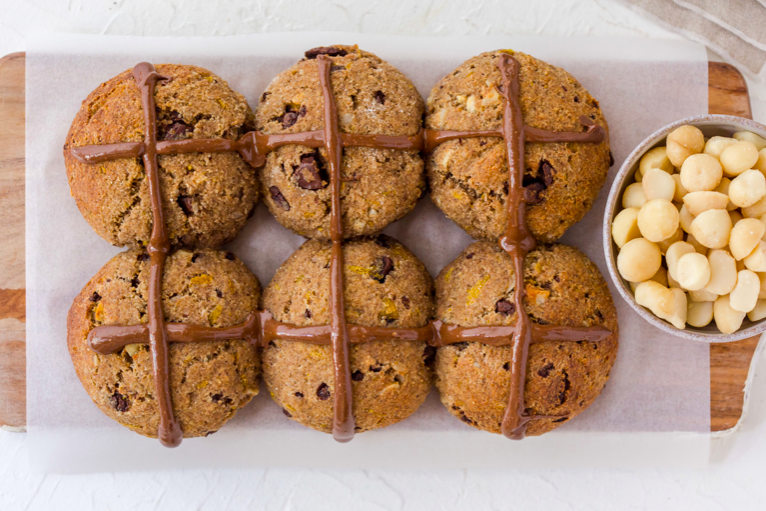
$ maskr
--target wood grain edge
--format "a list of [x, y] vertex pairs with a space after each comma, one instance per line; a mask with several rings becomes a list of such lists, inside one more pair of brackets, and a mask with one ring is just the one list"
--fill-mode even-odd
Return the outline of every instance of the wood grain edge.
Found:
[[[744, 404], [744, 389], [753, 355], [758, 344], [759, 336], [743, 340], [729, 343], [710, 345], [711, 415], [711, 431], [716, 432], [725, 431], [735, 427], [741, 418]], [[732, 65], [719, 62], [708, 62], [709, 78], [709, 113], [716, 114], [736, 115], [741, 117], [752, 118], [752, 113], [747, 83], [743, 75]]]
[[13, 431], [22, 431], [26, 423], [26, 394], [25, 255], [24, 210], [25, 148], [25, 53], [19, 52], [0, 57], [0, 160], [0, 209], [3, 213], [3, 220], [0, 224], [0, 259], [3, 263], [0, 267], [0, 427]]
[[708, 92], [708, 110], [710, 114], [719, 114], [732, 115], [752, 119], [752, 113], [747, 83], [742, 73], [730, 64], [719, 62], [708, 62], [708, 79], [709, 85]]

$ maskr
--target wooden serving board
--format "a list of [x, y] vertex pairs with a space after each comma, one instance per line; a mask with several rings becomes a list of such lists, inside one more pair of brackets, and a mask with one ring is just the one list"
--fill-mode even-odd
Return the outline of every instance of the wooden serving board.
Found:
[[[0, 59], [0, 219], [0, 327], [0, 427], [21, 432], [26, 424], [25, 292], [25, 230], [24, 225], [25, 133], [25, 53], [14, 53]], [[710, 346], [711, 382], [711, 431], [724, 431], [734, 427], [742, 415], [744, 386], [758, 338], [754, 337], [741, 341]], [[733, 67], [725, 63], [709, 62], [709, 112], [751, 118], [751, 111], [747, 85], [742, 75]]]

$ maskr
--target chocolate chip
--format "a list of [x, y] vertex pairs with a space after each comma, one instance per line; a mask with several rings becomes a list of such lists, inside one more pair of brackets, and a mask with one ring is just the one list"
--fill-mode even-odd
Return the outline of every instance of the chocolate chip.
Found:
[[340, 71], [345, 69], [345, 67], [343, 66], [336, 65], [332, 65], [331, 68], [331, 72]]
[[563, 417], [558, 419], [552, 420], [553, 423], [560, 423], [568, 420], [570, 418], [568, 417]]
[[130, 407], [130, 401], [124, 396], [118, 392], [115, 391], [113, 395], [109, 397], [110, 404], [113, 408], [119, 412], [126, 412]]
[[282, 408], [282, 410], [283, 414], [289, 418], [292, 418], [292, 416], [286, 409]]
[[263, 92], [262, 96], [261, 94], [260, 102], [262, 103], [266, 101], [268, 97], [271, 93], [269, 92]]
[[193, 205], [193, 200], [191, 196], [179, 195], [177, 202], [179, 206], [183, 211], [186, 216], [194, 216]]
[[564, 386], [564, 390], [559, 393], [559, 397], [560, 405], [564, 404], [566, 400], [567, 394], [571, 387], [571, 384], [566, 371], [563, 371]]
[[293, 176], [297, 176], [297, 183], [299, 187], [309, 190], [317, 190], [325, 188], [329, 182], [329, 178], [319, 155], [318, 151], [312, 153], [301, 155], [301, 162], [299, 166], [293, 166], [294, 171]]
[[146, 261], [150, 259], [150, 257], [148, 253], [142, 253], [137, 256], [137, 261], [141, 262]]
[[501, 299], [496, 302], [495, 312], [496, 312], [505, 316], [509, 316], [515, 313], [516, 308], [514, 304], [505, 299]]
[[560, 277], [558, 276], [560, 275], [554, 275], [553, 280], [558, 283], [562, 282], [561, 281]]
[[199, 253], [195, 253], [192, 255], [191, 262], [194, 263], [195, 263], [198, 258], [199, 258], [200, 254]]
[[304, 313], [304, 317], [307, 318], [311, 318], [312, 316], [311, 311], [308, 309], [306, 309]]
[[598, 318], [602, 321], [604, 320], [604, 318], [603, 314], [600, 310], [596, 309], [595, 313]]
[[304, 394], [302, 392], [298, 391], [294, 393], [294, 397], [295, 396], [299, 398], [303, 398], [304, 396]]
[[394, 264], [392, 259], [387, 256], [382, 256], [378, 261], [374, 271], [370, 274], [372, 278], [380, 283], [384, 283], [389, 273], [394, 270]]
[[456, 343], [452, 345], [452, 346], [456, 347], [459, 351], [463, 351], [465, 349], [469, 346], [468, 342], [459, 342], [461, 343]]
[[137, 276], [131, 279], [131, 285], [133, 288], [137, 288], [140, 284], [140, 280]]
[[235, 255], [231, 252], [226, 252], [225, 257], [228, 260], [234, 260], [236, 259]]
[[484, 140], [480, 140], [479, 143], [480, 146], [484, 146], [488, 143]]
[[287, 112], [278, 119], [282, 122], [282, 128], [286, 129], [292, 126], [297, 122], [298, 118], [298, 112]]
[[548, 376], [550, 372], [554, 367], [553, 363], [548, 363], [537, 371], [538, 375], [544, 378], [548, 377]]
[[351, 374], [351, 379], [354, 381], [358, 382], [363, 380], [364, 379], [364, 375], [365, 374], [358, 370]]
[[472, 259], [473, 258], [475, 254], [474, 253], [470, 253], [465, 256], [467, 260], [468, 259]]
[[543, 181], [548, 188], [553, 182], [553, 177], [555, 173], [555, 170], [547, 160], [541, 160], [538, 169], [538, 175], [542, 174]]
[[524, 199], [527, 204], [536, 204], [542, 202], [543, 198], [541, 194], [545, 189], [544, 183], [533, 183], [528, 186], [524, 188], [524, 192], [523, 193]]
[[97, 302], [101, 300], [101, 295], [100, 297], [99, 293], [94, 291], [90, 298], [90, 301], [93, 302]]
[[436, 348], [430, 345], [426, 345], [423, 355], [423, 360], [426, 365], [430, 365], [435, 360], [436, 354]]
[[580, 101], [579, 97], [577, 96], [574, 97], [574, 102], [579, 103]]
[[300, 118], [305, 116], [307, 111], [305, 105], [303, 105], [298, 109], [291, 104], [287, 104], [284, 109], [284, 113], [280, 116], [274, 119], [282, 124], [283, 129], [286, 129], [294, 125], [298, 120]]
[[381, 365], [374, 365], [376, 366], [371, 366], [370, 365], [369, 370], [376, 373], [382, 371], [382, 369], [383, 369]]
[[216, 289], [216, 294], [218, 298], [222, 298], [223, 296], [222, 290]]
[[224, 397], [222, 393], [218, 393], [210, 396], [213, 403], [219, 403], [219, 402], [225, 405], [229, 405], [233, 402], [231, 398], [229, 397]]
[[215, 431], [210, 431], [206, 432], [204, 436], [206, 437], [211, 435], [217, 432], [217, 430], [213, 430]]
[[281, 192], [278, 187], [272, 185], [269, 189], [273, 201], [279, 206], [286, 211], [290, 211], [290, 204]]
[[405, 309], [409, 310], [411, 301], [410, 300], [407, 296], [402, 296], [401, 299], [401, 301]]
[[165, 128], [163, 133], [161, 133], [161, 138], [166, 141], [173, 140], [179, 140], [185, 138], [187, 134], [193, 132], [194, 128], [182, 122], [175, 122]]
[[609, 167], [611, 167], [614, 165], [615, 161], [613, 155], [611, 151], [609, 151]]
[[330, 389], [329, 391], [329, 386], [325, 383], [321, 383], [317, 389], [316, 394], [319, 399], [324, 401], [325, 400], [329, 399], [331, 396]]
[[316, 47], [305, 52], [304, 54], [306, 59], [316, 59], [318, 55], [327, 55], [333, 57], [339, 56], [343, 56], [347, 55], [347, 51], [343, 49], [334, 47]]
[[503, 190], [505, 195], [508, 195], [509, 191], [509, 185], [508, 181], [505, 181], [503, 185]]
[[374, 92], [374, 97], [377, 102], [382, 105], [385, 103], [385, 94], [381, 91], [379, 90]]
[[502, 367], [503, 367], [504, 370], [509, 371], [510, 371], [510, 362], [505, 362]]

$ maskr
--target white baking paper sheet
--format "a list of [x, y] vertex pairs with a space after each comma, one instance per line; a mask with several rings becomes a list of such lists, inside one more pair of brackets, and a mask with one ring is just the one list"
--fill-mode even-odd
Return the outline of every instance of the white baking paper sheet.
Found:
[[[217, 38], [148, 38], [42, 34], [31, 39], [27, 53], [26, 96], [27, 349], [29, 449], [34, 470], [68, 472], [243, 466], [454, 468], [667, 465], [701, 465], [709, 459], [709, 345], [676, 339], [653, 328], [630, 309], [613, 289], [620, 322], [620, 351], [605, 391], [587, 411], [549, 435], [518, 442], [478, 431], [458, 421], [442, 407], [434, 390], [418, 412], [399, 425], [359, 435], [351, 444], [339, 445], [328, 436], [289, 421], [264, 390], [219, 432], [207, 438], [187, 440], [177, 449], [166, 449], [104, 417], [81, 387], [67, 353], [65, 319], [72, 300], [95, 272], [119, 251], [98, 237], [81, 216], [68, 190], [62, 150], [67, 130], [82, 101], [96, 86], [140, 61], [189, 63], [209, 68], [246, 96], [252, 107], [273, 76], [301, 58], [305, 49], [335, 44], [357, 44], [391, 62], [412, 79], [424, 98], [438, 80], [472, 55], [499, 48], [515, 48], [567, 69], [599, 100], [608, 121], [615, 165], [594, 209], [563, 240], [580, 248], [605, 271], [601, 242], [603, 208], [611, 179], [624, 158], [647, 134], [678, 118], [707, 112], [707, 62], [704, 47], [686, 42], [639, 39], [522, 37], [502, 36], [462, 38], [398, 37], [335, 33], [285, 33]], [[471, 239], [424, 198], [413, 213], [385, 230], [409, 246], [434, 275], [461, 252]], [[257, 213], [230, 248], [267, 284], [277, 268], [303, 241], [277, 224], [261, 204]]]

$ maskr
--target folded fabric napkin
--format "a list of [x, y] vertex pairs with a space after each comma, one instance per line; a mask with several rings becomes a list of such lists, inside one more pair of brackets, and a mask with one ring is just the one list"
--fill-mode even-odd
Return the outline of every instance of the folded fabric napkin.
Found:
[[737, 65], [742, 70], [761, 82], [766, 81], [766, 0], [620, 0], [635, 11], [655, 20], [667, 28], [705, 45]]

